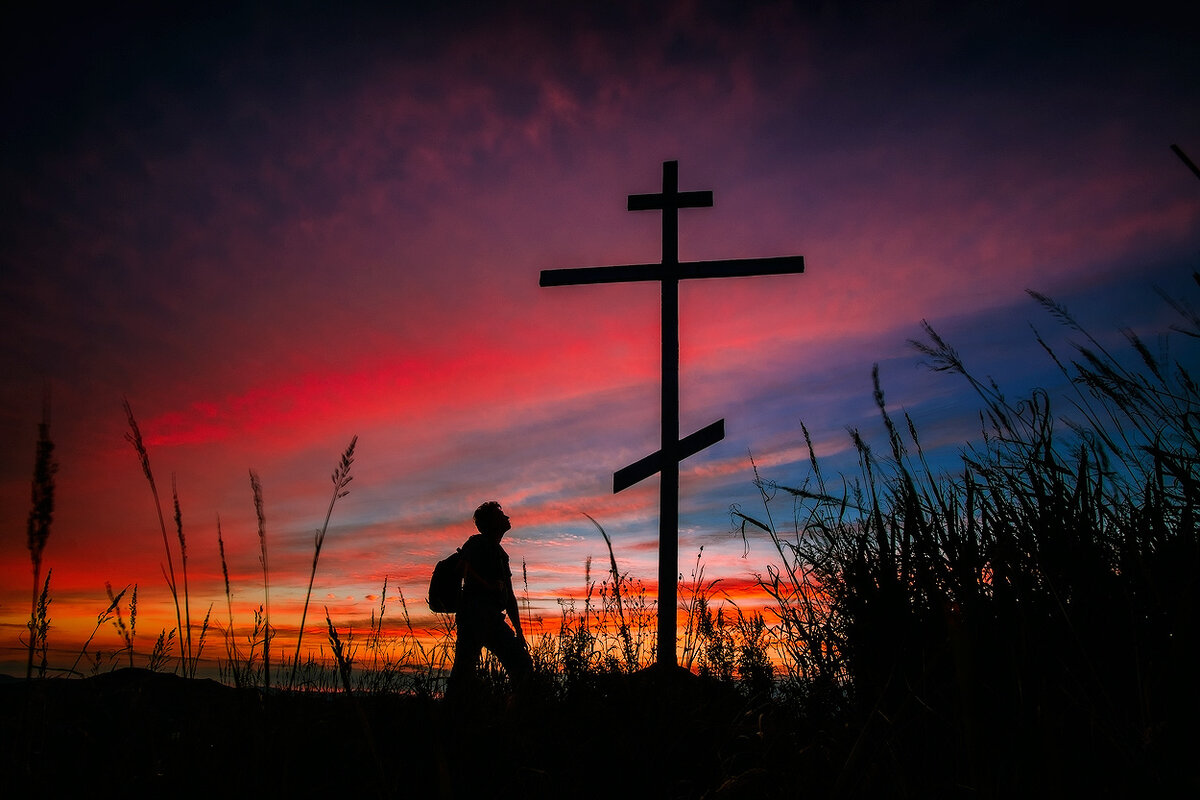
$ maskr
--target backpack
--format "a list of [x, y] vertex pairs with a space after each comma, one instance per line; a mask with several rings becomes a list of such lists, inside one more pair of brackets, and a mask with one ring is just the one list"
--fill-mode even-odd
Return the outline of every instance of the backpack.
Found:
[[454, 613], [458, 611], [461, 603], [465, 564], [460, 548], [435, 565], [430, 582], [427, 599], [430, 609], [437, 613]]

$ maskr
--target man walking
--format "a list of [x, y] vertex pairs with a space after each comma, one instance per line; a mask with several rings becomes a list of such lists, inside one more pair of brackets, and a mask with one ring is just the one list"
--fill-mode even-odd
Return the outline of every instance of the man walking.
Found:
[[[457, 638], [455, 655], [446, 695], [456, 695], [473, 683], [482, 648], [486, 647], [501, 663], [515, 687], [519, 687], [532, 673], [532, 665], [521, 626], [519, 610], [513, 587], [508, 555], [499, 543], [512, 525], [498, 502], [488, 501], [479, 506], [474, 513], [474, 522], [479, 533], [470, 537], [461, 549], [464, 573], [462, 599], [456, 616]], [[505, 623], [504, 613], [513, 627]]]

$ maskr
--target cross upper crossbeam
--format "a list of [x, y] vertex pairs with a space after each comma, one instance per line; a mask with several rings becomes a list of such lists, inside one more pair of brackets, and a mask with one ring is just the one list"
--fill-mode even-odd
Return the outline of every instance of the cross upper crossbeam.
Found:
[[714, 204], [712, 191], [692, 191], [680, 193], [678, 189], [678, 161], [669, 161], [663, 163], [663, 189], [658, 193], [628, 195], [628, 211], [651, 210], [664, 210], [664, 220], [668, 217], [674, 218], [674, 212], [681, 208], [710, 207]]
[[713, 207], [713, 193], [709, 191], [669, 192], [665, 191], [660, 193], [629, 195], [628, 199], [627, 210], [632, 211], [708, 207]]

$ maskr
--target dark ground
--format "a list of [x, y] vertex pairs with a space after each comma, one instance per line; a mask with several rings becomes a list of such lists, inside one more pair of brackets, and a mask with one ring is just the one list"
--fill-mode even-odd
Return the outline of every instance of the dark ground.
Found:
[[395, 695], [269, 693], [136, 669], [123, 669], [86, 679], [0, 680], [0, 730], [4, 739], [3, 774], [6, 796], [150, 797], [164, 795], [277, 796], [634, 798], [767, 797], [821, 796], [820, 781], [801, 777], [799, 765], [812, 763], [811, 744], [775, 710], [757, 707], [731, 688], [692, 677], [664, 680], [654, 672], [603, 680], [563, 698], [517, 703], [492, 695], [468, 708], [450, 706], [440, 699]]
[[123, 669], [86, 679], [0, 680], [0, 797], [181, 797], [530, 798], [754, 798], [811, 798], [1198, 797], [1192, 722], [1168, 735], [1167, 758], [1121, 763], [1101, 747], [1061, 736], [1054, 730], [1008, 730], [979, 769], [938, 725], [912, 726], [878, 712], [856, 724], [845, 711], [821, 715], [816, 707], [752, 701], [727, 684], [652, 669], [631, 675], [602, 675], [551, 698], [543, 694], [515, 703], [495, 693], [469, 704], [398, 694], [361, 695], [265, 692], [137, 669]]

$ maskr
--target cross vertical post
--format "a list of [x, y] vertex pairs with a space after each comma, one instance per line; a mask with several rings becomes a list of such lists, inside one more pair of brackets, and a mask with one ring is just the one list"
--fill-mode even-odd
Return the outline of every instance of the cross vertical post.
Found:
[[[662, 245], [663, 278], [661, 285], [662, 306], [661, 325], [661, 411], [660, 516], [658, 582], [659, 613], [657, 659], [659, 666], [676, 667], [676, 608], [677, 604], [679, 459], [678, 455], [679, 419], [679, 351], [678, 260], [678, 202], [671, 202], [677, 197], [678, 173], [677, 162], [671, 161], [663, 164]], [[670, 613], [670, 625], [664, 625], [664, 616]]]
[[679, 439], [679, 316], [678, 283], [682, 279], [801, 273], [805, 269], [802, 256], [679, 263], [678, 254], [678, 209], [713, 206], [712, 191], [678, 192], [678, 161], [663, 162], [662, 190], [658, 193], [628, 196], [629, 211], [654, 210], [662, 211], [662, 255], [660, 264], [595, 267], [541, 271], [540, 286], [553, 286], [657, 280], [661, 283], [662, 320], [661, 325], [661, 450], [614, 473], [614, 494], [658, 472], [660, 476], [660, 525], [659, 538], [657, 667], [677, 668], [678, 523], [679, 462], [724, 438], [724, 419]]

